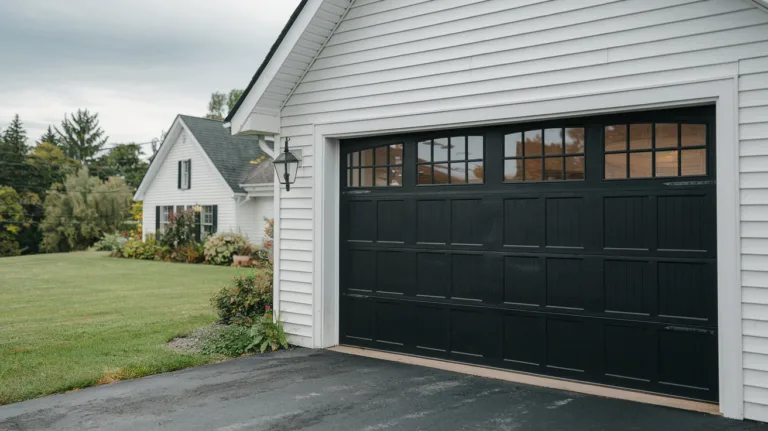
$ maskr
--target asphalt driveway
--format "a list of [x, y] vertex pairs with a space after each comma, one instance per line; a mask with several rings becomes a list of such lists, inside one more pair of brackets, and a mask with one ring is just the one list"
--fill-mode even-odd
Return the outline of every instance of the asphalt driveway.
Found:
[[54, 429], [59, 430], [103, 429], [116, 430], [208, 430], [227, 431], [250, 430], [438, 430], [676, 430], [768, 430], [768, 425], [727, 420], [716, 416], [515, 384], [415, 366], [347, 355], [335, 352], [299, 349], [250, 357], [8, 405], [0, 408], [0, 430]]

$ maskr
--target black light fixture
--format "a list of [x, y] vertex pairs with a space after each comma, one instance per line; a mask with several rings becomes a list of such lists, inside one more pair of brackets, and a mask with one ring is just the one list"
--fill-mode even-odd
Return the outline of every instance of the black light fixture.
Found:
[[290, 138], [286, 137], [285, 140], [285, 149], [273, 162], [280, 184], [285, 184], [287, 193], [290, 189], [290, 185], [295, 183], [299, 164], [299, 159], [290, 151], [288, 146]]

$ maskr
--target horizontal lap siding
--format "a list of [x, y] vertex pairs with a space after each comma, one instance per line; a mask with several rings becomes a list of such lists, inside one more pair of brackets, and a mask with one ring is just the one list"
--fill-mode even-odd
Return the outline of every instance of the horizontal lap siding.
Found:
[[741, 196], [742, 277], [742, 292], [744, 327], [744, 350], [745, 416], [754, 419], [768, 421], [768, 56], [757, 56], [740, 61], [739, 97]]
[[[157, 174], [148, 188], [143, 201], [145, 210], [143, 227], [146, 234], [155, 232], [155, 206], [200, 205], [218, 205], [218, 228], [219, 232], [230, 231], [236, 231], [240, 230], [237, 220], [235, 203], [232, 190], [217, 171], [206, 158], [204, 151], [192, 139], [188, 131], [184, 130], [180, 135], [164, 160]], [[187, 190], [178, 190], [178, 161], [192, 159], [192, 175], [191, 188]]]
[[[313, 271], [312, 252], [313, 207], [312, 177], [315, 166], [312, 150], [313, 125], [368, 120], [373, 123], [388, 118], [404, 118], [403, 127], [410, 127], [420, 117], [431, 121], [473, 121], [489, 108], [519, 106], [509, 112], [525, 112], [525, 102], [576, 100], [580, 97], [729, 77], [740, 72], [739, 95], [742, 219], [743, 278], [754, 285], [744, 284], [744, 313], [758, 320], [745, 319], [745, 369], [768, 372], [768, 346], [761, 345], [768, 336], [768, 323], [761, 318], [768, 309], [768, 296], [762, 293], [768, 286], [762, 275], [768, 261], [768, 163], [768, 122], [768, 17], [747, 2], [722, 0], [551, 0], [391, 0], [385, 1], [357, 0], [282, 109], [282, 133], [310, 157], [296, 184], [297, 195], [284, 194], [279, 210], [285, 237], [280, 251], [287, 273], [281, 275], [282, 288], [311, 297], [312, 287], [299, 273]], [[764, 419], [761, 402], [766, 399], [757, 391], [746, 394], [746, 416]], [[745, 372], [747, 386], [762, 389], [763, 375]]]

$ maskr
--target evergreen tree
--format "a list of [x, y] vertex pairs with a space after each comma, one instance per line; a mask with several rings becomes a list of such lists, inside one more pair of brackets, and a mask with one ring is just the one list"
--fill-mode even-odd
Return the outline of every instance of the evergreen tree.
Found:
[[58, 143], [68, 157], [81, 162], [87, 161], [93, 158], [104, 146], [108, 139], [99, 125], [98, 114], [91, 114], [87, 110], [78, 110], [76, 114], [65, 117], [61, 124], [61, 129], [57, 128], [55, 129], [58, 136]]
[[148, 163], [141, 159], [144, 153], [140, 145], [134, 143], [117, 145], [107, 153], [94, 160], [88, 164], [91, 175], [98, 176], [101, 180], [106, 180], [110, 177], [117, 176], [122, 177], [128, 186], [135, 190], [138, 188], [148, 168]]
[[0, 186], [10, 186], [20, 192], [26, 191], [29, 186], [30, 174], [31, 176], [30, 168], [25, 161], [28, 149], [26, 142], [26, 132], [20, 119], [17, 114], [2, 135], [2, 139], [0, 139]]
[[48, 143], [53, 145], [58, 146], [59, 139], [51, 126], [48, 126], [47, 130], [40, 138], [37, 142], [38, 145], [44, 143]]

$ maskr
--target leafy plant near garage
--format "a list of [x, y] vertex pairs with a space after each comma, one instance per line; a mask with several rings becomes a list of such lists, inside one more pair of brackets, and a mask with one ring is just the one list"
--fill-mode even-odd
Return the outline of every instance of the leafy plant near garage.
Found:
[[220, 327], [204, 340], [202, 350], [203, 354], [214, 354], [235, 357], [250, 353], [263, 353], [267, 351], [275, 351], [281, 349], [287, 349], [289, 345], [281, 322], [274, 321], [272, 312], [268, 311], [257, 319], [254, 324], [250, 326], [232, 325]]
[[248, 347], [249, 352], [256, 349], [263, 354], [266, 350], [276, 351], [282, 348], [286, 349], [289, 347], [284, 330], [280, 321], [273, 319], [273, 315], [271, 311], [267, 311], [250, 329], [249, 334], [253, 340]]
[[234, 276], [232, 281], [213, 296], [212, 303], [222, 323], [249, 326], [255, 323], [258, 317], [264, 314], [272, 303], [273, 297], [273, 274], [270, 268], [263, 268], [246, 275]]

